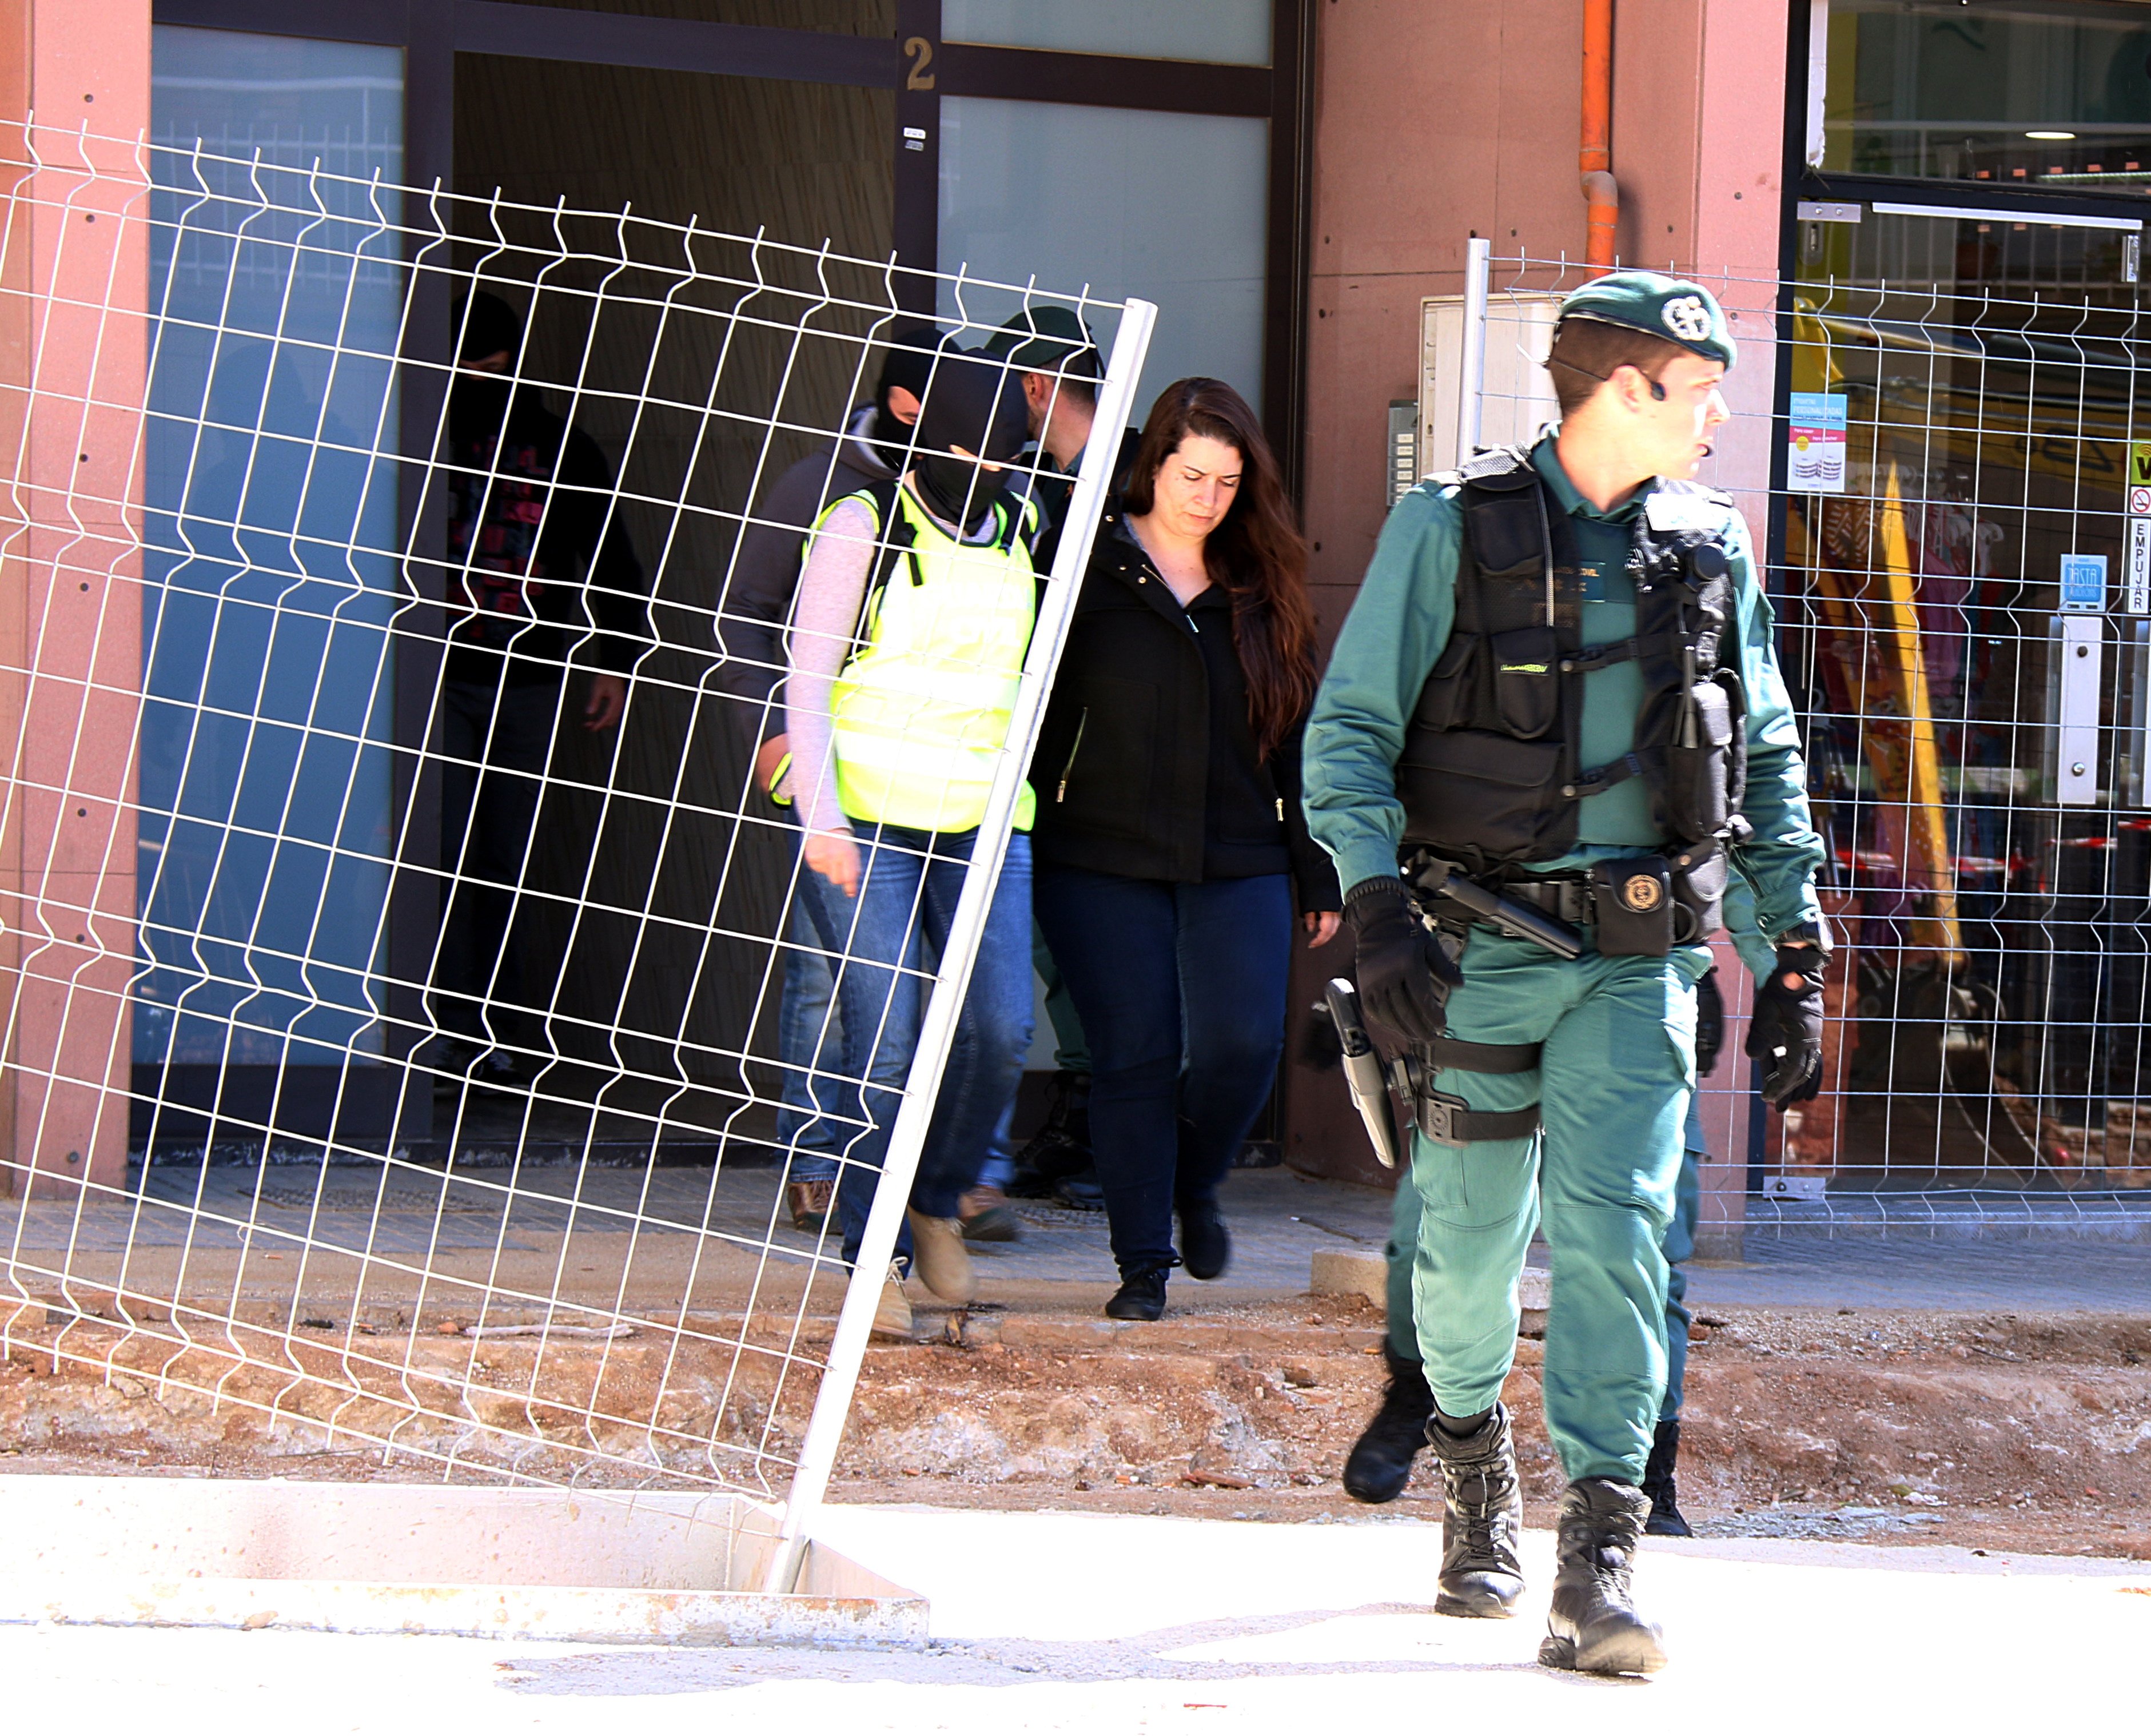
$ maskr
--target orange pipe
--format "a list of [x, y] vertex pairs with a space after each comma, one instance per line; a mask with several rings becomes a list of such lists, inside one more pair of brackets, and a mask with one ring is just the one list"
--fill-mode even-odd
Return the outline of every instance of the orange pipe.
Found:
[[1619, 200], [1618, 185], [1611, 171], [1610, 142], [1614, 0], [1584, 0], [1582, 125], [1580, 162], [1582, 190], [1587, 205], [1587, 261], [1596, 273], [1610, 270], [1615, 261], [1615, 235]]

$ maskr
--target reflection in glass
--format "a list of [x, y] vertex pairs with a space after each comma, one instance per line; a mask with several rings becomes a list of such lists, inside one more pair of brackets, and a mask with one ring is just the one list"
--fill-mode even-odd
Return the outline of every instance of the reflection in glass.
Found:
[[[397, 180], [402, 169], [402, 57], [390, 48], [158, 26], [154, 36], [153, 142], [179, 149], [155, 154], [150, 256], [153, 340], [146, 458], [144, 699], [141, 723], [139, 901], [148, 964], [133, 1020], [137, 1062], [331, 1064], [382, 1048], [377, 970], [387, 895], [393, 559], [397, 537], [393, 369], [401, 303], [397, 195], [363, 180]], [[260, 161], [252, 170], [199, 161], [185, 153], [199, 139], [205, 150]]]
[[1037, 0], [942, 0], [942, 34], [944, 40], [1095, 53], [1262, 66], [1271, 60], [1272, 0], [1082, 0], [1081, 4], [1040, 4]]
[[[941, 104], [939, 268], [1004, 281], [1088, 286], [1095, 296], [1153, 300], [1160, 311], [1138, 398], [1139, 412], [1171, 380], [1198, 373], [1226, 379], [1256, 405], [1261, 402], [1268, 124], [1258, 120], [954, 97]], [[1017, 297], [990, 291], [967, 291], [960, 313], [974, 325], [995, 326], [1016, 310]], [[940, 312], [945, 320], [959, 316], [954, 291], [943, 286]]]
[[1825, 129], [1826, 170], [1970, 180], [1999, 185], [2142, 193], [2151, 190], [2151, 21], [2138, 5], [1941, 4], [1941, 0], [1835, 0], [1830, 8]]

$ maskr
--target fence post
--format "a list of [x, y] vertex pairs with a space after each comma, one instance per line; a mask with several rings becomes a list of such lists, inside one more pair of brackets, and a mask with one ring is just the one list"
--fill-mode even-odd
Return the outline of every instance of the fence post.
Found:
[[822, 1501], [849, 1410], [882, 1288], [935, 1103], [936, 1090], [953, 1038], [1010, 833], [1010, 823], [1096, 533], [1123, 428], [1126, 426], [1156, 311], [1153, 304], [1131, 300], [1122, 314], [1069, 509], [1070, 527], [1080, 534], [1061, 538], [1035, 624], [1010, 731], [942, 956], [943, 963], [924, 1012], [912, 1065], [787, 1500], [779, 1544], [765, 1579], [766, 1592], [792, 1590], [807, 1542], [806, 1526]]
[[1491, 240], [1473, 236], [1467, 244], [1462, 339], [1458, 382], [1457, 463], [1467, 463], [1478, 451], [1481, 430], [1485, 369], [1485, 335], [1491, 268]]

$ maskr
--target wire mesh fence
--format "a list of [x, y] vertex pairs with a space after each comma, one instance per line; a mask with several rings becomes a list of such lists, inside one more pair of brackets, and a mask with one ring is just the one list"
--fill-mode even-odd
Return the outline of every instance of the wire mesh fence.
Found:
[[[1020, 311], [1081, 317], [1110, 359], [1068, 362], [1106, 431], [1124, 425], [1151, 311], [609, 212], [464, 199], [282, 160], [28, 129], [6, 139], [0, 260], [1, 554], [0, 714], [7, 721], [0, 959], [8, 1056], [1, 1135], [0, 1339], [255, 1415], [277, 1439], [468, 1475], [613, 1484], [674, 1480], [802, 1506], [819, 1496], [903, 1213], [1111, 456], [1101, 435], [1072, 478], [1030, 456], [1004, 472], [1010, 494], [1050, 496], [1060, 534], [1026, 645], [954, 652], [939, 681], [997, 696], [965, 743], [979, 848], [883, 838], [873, 858], [961, 889], [898, 909], [907, 945], [803, 921], [798, 822], [770, 797], [765, 743], [786, 731], [786, 678], [802, 650], [787, 605], [742, 580], [756, 534], [801, 556], [822, 507], [863, 466], [900, 476], [916, 456], [907, 429], [873, 410], [887, 359], [908, 356], [923, 400]], [[825, 1175], [868, 1168], [888, 1165], [852, 1266], [836, 1214], [795, 1227], [783, 1184], [810, 1152]], [[875, 1072], [840, 1041], [848, 971], [874, 984]], [[898, 757], [946, 760], [945, 716], [878, 720]], [[787, 973], [806, 965], [827, 980], [812, 1030], [779, 1032]]]
[[[1869, 210], [1863, 220], [1804, 223], [1792, 279], [1703, 278], [1728, 308], [1741, 357], [1725, 387], [1733, 414], [1701, 478], [1733, 492], [1766, 554], [1782, 663], [1804, 729], [1815, 823], [1827, 847], [1821, 892], [1836, 931], [1821, 1095], [1783, 1117], [1760, 1110], [1735, 1048], [1704, 1088], [1727, 1215], [1757, 1229], [2142, 1236], [2151, 1230], [2151, 1068], [2144, 1040], [2151, 954], [2151, 427], [2139, 420], [2150, 337], [2137, 283], [2139, 226]], [[1490, 262], [1483, 439], [1526, 439], [1556, 415], [1541, 358], [1556, 296], [1588, 275], [1577, 262], [1518, 259]]]

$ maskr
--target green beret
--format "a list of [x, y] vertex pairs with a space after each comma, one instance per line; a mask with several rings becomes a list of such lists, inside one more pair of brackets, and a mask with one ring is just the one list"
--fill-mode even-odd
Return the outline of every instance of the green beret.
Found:
[[1710, 291], [1698, 284], [1648, 271], [1633, 271], [1606, 274], [1571, 293], [1562, 302], [1559, 318], [1579, 317], [1627, 326], [1674, 344], [1731, 369], [1737, 360], [1737, 348], [1722, 308]]
[[1047, 306], [1025, 309], [1000, 327], [986, 342], [984, 352], [1023, 372], [1063, 372], [1070, 359], [1088, 355], [1091, 366], [1074, 371], [1099, 376], [1095, 339], [1075, 312], [1065, 306]]

